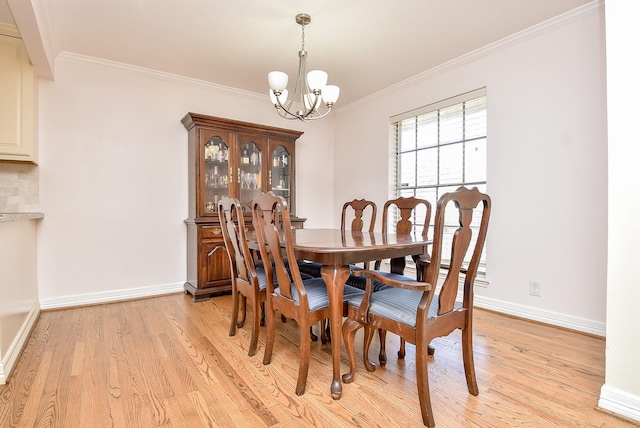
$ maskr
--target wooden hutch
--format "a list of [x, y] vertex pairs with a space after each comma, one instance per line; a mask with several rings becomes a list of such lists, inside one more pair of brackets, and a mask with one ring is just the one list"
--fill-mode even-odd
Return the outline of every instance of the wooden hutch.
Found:
[[[231, 276], [229, 262], [221, 231], [216, 204], [223, 197], [229, 195], [250, 206], [250, 202], [263, 191], [273, 191], [287, 200], [292, 217], [292, 226], [301, 228], [305, 219], [295, 217], [295, 142], [303, 132], [192, 113], [187, 113], [181, 121], [188, 131], [188, 157], [189, 217], [184, 221], [187, 225], [187, 281], [184, 286], [185, 294], [190, 293], [195, 301], [206, 300], [214, 295], [231, 291]], [[245, 222], [251, 228], [251, 212], [247, 210]]]

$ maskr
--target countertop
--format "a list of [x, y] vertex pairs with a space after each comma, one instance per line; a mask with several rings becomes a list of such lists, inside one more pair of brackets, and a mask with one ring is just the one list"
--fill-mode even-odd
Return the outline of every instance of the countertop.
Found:
[[15, 213], [0, 213], [0, 223], [5, 222], [27, 220], [35, 220], [44, 218], [44, 214], [36, 212], [17, 212]]

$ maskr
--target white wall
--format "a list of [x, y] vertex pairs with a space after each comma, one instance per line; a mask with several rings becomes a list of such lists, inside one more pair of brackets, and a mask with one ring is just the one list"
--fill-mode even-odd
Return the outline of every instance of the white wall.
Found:
[[65, 54], [56, 61], [56, 81], [40, 81], [40, 210], [46, 214], [39, 230], [39, 295], [43, 309], [180, 290], [186, 278], [186, 230], [183, 221], [187, 216], [187, 132], [179, 120], [189, 111], [305, 131], [296, 146], [299, 196], [296, 214], [308, 218], [307, 227], [327, 226], [333, 212], [332, 121], [306, 124], [282, 120], [275, 113], [267, 98], [168, 75], [88, 58]]
[[[598, 334], [604, 335], [606, 289], [607, 177], [606, 103], [603, 11], [596, 3], [466, 56], [338, 111], [335, 120], [335, 206], [354, 198], [372, 198], [381, 208], [388, 196], [388, 177], [389, 117], [481, 87], [487, 87], [488, 120], [487, 189], [493, 200], [493, 209], [487, 244], [488, 288], [476, 287], [477, 304], [498, 310]], [[529, 296], [529, 279], [541, 280], [542, 297]]]
[[636, 128], [637, 120], [637, 110], [635, 102], [640, 94], [640, 86], [638, 79], [640, 68], [635, 57], [629, 53], [635, 51], [640, 32], [636, 20], [640, 13], [640, 3], [627, 1], [607, 0], [606, 7], [607, 46], [608, 141], [609, 145], [609, 230], [608, 245], [609, 249], [607, 303], [606, 375], [599, 402], [600, 407], [640, 421], [640, 313], [637, 308], [640, 297], [640, 288], [638, 282], [638, 272], [640, 268], [638, 241], [640, 234], [640, 198], [640, 178], [637, 170], [640, 151]]

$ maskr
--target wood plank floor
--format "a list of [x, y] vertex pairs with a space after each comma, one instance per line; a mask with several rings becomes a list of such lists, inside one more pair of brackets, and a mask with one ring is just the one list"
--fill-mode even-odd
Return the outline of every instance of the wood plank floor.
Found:
[[[331, 365], [330, 346], [313, 342], [309, 376], [305, 396], [294, 395], [297, 372], [297, 325], [278, 321], [277, 338], [271, 365], [263, 366], [264, 329], [261, 334], [257, 355], [248, 358], [249, 332], [245, 326], [234, 338], [228, 336], [231, 297], [225, 296], [194, 304], [188, 296], [176, 294], [153, 298], [69, 309], [43, 312], [6, 386], [0, 386], [0, 427], [354, 427], [422, 427], [416, 391], [414, 348], [409, 344], [405, 361], [395, 359], [398, 337], [388, 335], [389, 363], [372, 374], [365, 371], [359, 354], [359, 370], [355, 382], [344, 386], [342, 399], [335, 401], [330, 397]], [[438, 427], [630, 427], [638, 426], [596, 409], [600, 388], [604, 381], [604, 339], [478, 310], [475, 314], [475, 358], [480, 394], [475, 398], [466, 391], [458, 334], [434, 341], [436, 352], [429, 366], [433, 410]], [[347, 368], [346, 354], [343, 350], [343, 373]], [[372, 346], [372, 360], [379, 346]]]

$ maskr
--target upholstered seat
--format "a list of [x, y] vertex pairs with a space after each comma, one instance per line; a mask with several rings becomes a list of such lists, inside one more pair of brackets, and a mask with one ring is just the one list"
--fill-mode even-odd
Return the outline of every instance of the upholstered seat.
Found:
[[[321, 278], [308, 278], [310, 279], [303, 280], [308, 302], [309, 310], [312, 311], [328, 308], [329, 304], [325, 281]], [[356, 288], [345, 284], [343, 300], [348, 300], [363, 295], [363, 291]], [[297, 290], [294, 288], [291, 289], [291, 299], [299, 304], [300, 302]], [[280, 295], [280, 289], [276, 287], [275, 292], [276, 295]]]
[[[369, 314], [384, 317], [407, 325], [416, 328], [416, 316], [417, 308], [421, 300], [422, 293], [418, 293], [413, 290], [401, 289], [390, 286], [386, 286], [386, 288], [378, 292], [375, 297], [371, 302], [369, 309]], [[428, 319], [432, 319], [437, 316], [439, 295], [435, 294], [428, 311]], [[349, 304], [358, 307], [360, 307], [363, 296], [357, 296], [349, 299]], [[462, 309], [462, 304], [456, 301], [453, 309], [458, 310]]]

